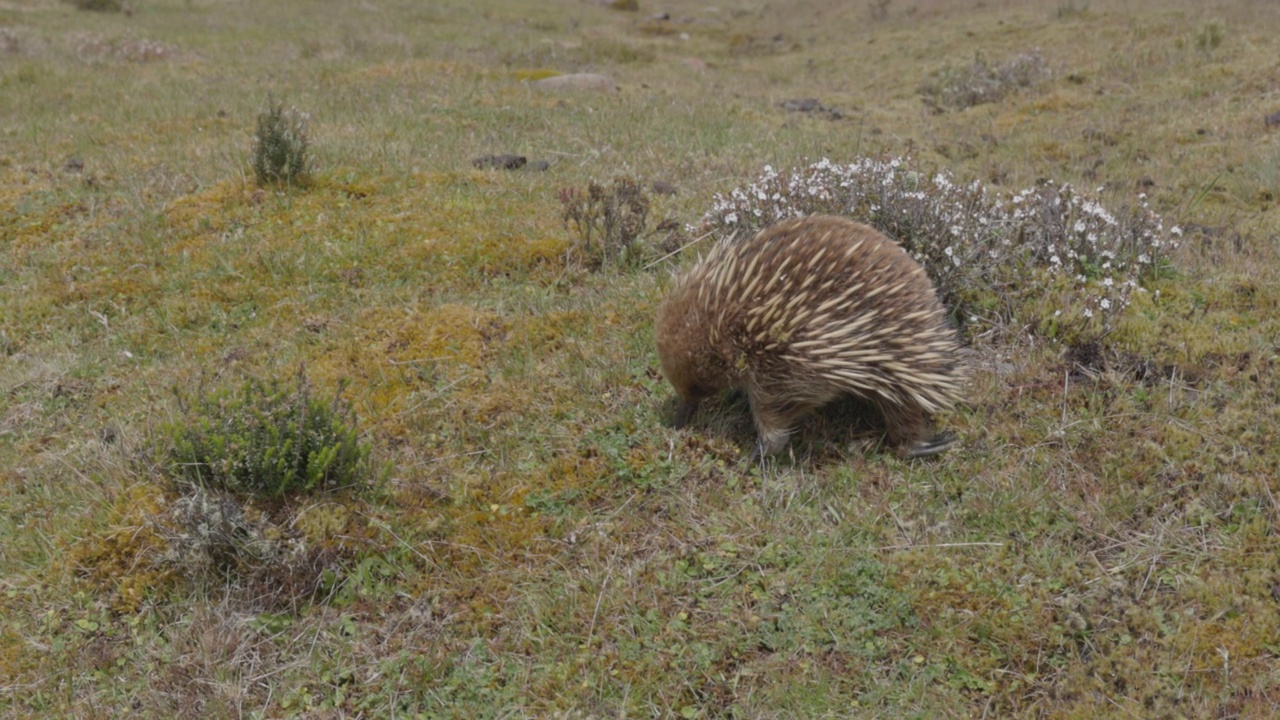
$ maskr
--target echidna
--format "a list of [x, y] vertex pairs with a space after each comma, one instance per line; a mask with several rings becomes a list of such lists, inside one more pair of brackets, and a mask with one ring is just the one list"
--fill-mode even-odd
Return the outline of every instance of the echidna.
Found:
[[655, 334], [663, 371], [681, 398], [675, 426], [684, 426], [701, 400], [728, 388], [746, 391], [758, 432], [758, 453], [768, 456], [784, 448], [795, 423], [805, 414], [841, 396], [854, 395], [873, 402], [886, 418], [888, 442], [904, 457], [922, 457], [944, 451], [955, 441], [949, 436], [933, 436], [931, 416], [959, 401], [964, 374], [955, 333], [924, 269], [894, 242], [867, 225], [834, 216], [811, 216], [777, 223], [746, 240], [726, 239], [679, 279], [659, 310]]

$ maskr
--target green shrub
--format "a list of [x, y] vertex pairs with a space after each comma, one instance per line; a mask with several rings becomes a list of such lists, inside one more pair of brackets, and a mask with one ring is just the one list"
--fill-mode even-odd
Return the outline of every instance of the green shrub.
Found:
[[292, 107], [287, 109], [269, 98], [267, 109], [259, 113], [254, 141], [252, 166], [259, 185], [276, 184], [299, 184], [305, 180], [307, 171], [309, 142], [308, 115]]
[[101, 12], [122, 12], [124, 9], [124, 3], [120, 0], [65, 0], [77, 9], [81, 10]]
[[336, 395], [330, 399], [315, 398], [305, 377], [301, 372], [293, 383], [249, 381], [237, 392], [223, 390], [197, 398], [187, 410], [187, 419], [166, 429], [173, 478], [181, 484], [260, 495], [273, 498], [300, 492], [357, 485], [367, 480], [369, 448], [359, 441], [354, 412]]

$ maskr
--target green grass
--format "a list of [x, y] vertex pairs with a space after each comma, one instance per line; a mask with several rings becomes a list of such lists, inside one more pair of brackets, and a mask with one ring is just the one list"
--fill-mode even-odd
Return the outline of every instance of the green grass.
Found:
[[[1280, 703], [1280, 554], [1276, 553], [1280, 455], [1280, 262], [1275, 161], [1280, 135], [1265, 131], [1280, 11], [1242, 0], [1201, 3], [789, 3], [719, 7], [679, 0], [627, 14], [589, 3], [476, 2], [266, 3], [247, 8], [198, 0], [134, 3], [131, 13], [87, 13], [53, 0], [0, 6], [0, 659], [0, 715], [11, 717], [546, 717], [1271, 717]], [[744, 402], [712, 402], [689, 430], [671, 430], [672, 392], [658, 372], [651, 325], [673, 267], [585, 269], [565, 258], [576, 237], [562, 225], [558, 191], [624, 176], [672, 183], [679, 194], [654, 196], [649, 218], [696, 223], [713, 198], [774, 167], [908, 151], [926, 164], [1011, 189], [1045, 178], [1096, 188], [1118, 204], [1143, 188], [1167, 219], [1211, 229], [1189, 234], [1168, 275], [1152, 282], [1093, 356], [1026, 333], [975, 341], [970, 401], [942, 420], [961, 445], [936, 461], [907, 463], [877, 448], [875, 423], [839, 407], [806, 421], [786, 458], [762, 471], [742, 461], [754, 438]], [[264, 538], [298, 549], [262, 571], [208, 576], [176, 560], [167, 522], [180, 502], [153, 456], [161, 428], [181, 418], [173, 389], [292, 375], [301, 364], [320, 395], [344, 388], [384, 477], [373, 492], [309, 495], [244, 510]], [[994, 102], [934, 115], [917, 90], [942, 69], [1039, 50], [1054, 75]], [[310, 114], [312, 181], [306, 188], [257, 188], [250, 165], [255, 117], [269, 97]], [[542, 94], [520, 80], [550, 72], [608, 72], [623, 88], [618, 94]], [[547, 172], [474, 170], [471, 159], [505, 151], [552, 163]], [[784, 112], [780, 102], [816, 96], [844, 120]]]

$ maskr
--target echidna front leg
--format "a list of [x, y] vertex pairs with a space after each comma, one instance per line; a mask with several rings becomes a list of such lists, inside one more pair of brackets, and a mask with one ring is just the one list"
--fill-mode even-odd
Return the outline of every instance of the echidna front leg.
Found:
[[808, 408], [797, 408], [789, 404], [782, 404], [764, 397], [757, 391], [748, 390], [748, 396], [758, 434], [757, 454], [762, 457], [778, 453], [786, 446], [795, 422]]
[[898, 403], [886, 400], [879, 403], [879, 407], [886, 420], [887, 442], [894, 447], [899, 456], [906, 458], [919, 458], [938, 454], [950, 448], [955, 443], [955, 438], [947, 434], [932, 435], [932, 423], [928, 414], [925, 410], [909, 400]]

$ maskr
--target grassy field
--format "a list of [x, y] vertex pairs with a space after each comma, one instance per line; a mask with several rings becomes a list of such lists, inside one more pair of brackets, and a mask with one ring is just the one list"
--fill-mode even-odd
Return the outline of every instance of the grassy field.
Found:
[[[50, 0], [0, 1], [0, 715], [7, 717], [1271, 717], [1280, 712], [1280, 318], [1280, 131], [1263, 120], [1280, 109], [1280, 5], [1242, 0], [818, 1], [720, 3], [640, 0], [638, 13], [590, 2], [130, 0], [130, 12], [90, 12]], [[651, 193], [650, 226], [671, 217], [693, 236], [715, 198], [774, 168], [899, 154], [1005, 192], [1049, 180], [1074, 183], [1119, 206], [1145, 191], [1156, 211], [1187, 229], [1178, 252], [1103, 339], [1059, 340], [1011, 317], [1001, 333], [966, 333], [974, 368], [967, 403], [940, 420], [961, 442], [937, 460], [906, 462], [878, 447], [876, 420], [828, 410], [801, 427], [789, 455], [763, 469], [744, 460], [755, 436], [744, 403], [725, 398], [684, 431], [670, 429], [674, 395], [658, 371], [651, 325], [671, 275], [697, 248], [663, 261], [657, 233], [641, 262], [594, 268], [572, 259], [576, 233], [561, 220], [560, 190], [626, 177], [673, 185], [676, 194]], [[369, 487], [273, 500], [226, 498], [270, 557], [204, 558], [164, 454], [168, 425], [190, 423], [188, 398], [252, 378], [291, 378], [303, 367], [315, 391], [349, 398], [375, 461]], [[255, 119], [271, 97], [309, 113], [314, 171], [304, 188], [259, 188], [249, 167]], [[934, 110], [921, 94], [982, 58], [991, 65], [1037, 51], [1051, 73], [992, 102]], [[607, 72], [620, 91], [541, 91], [527, 80], [559, 72]], [[475, 169], [473, 158], [506, 151], [549, 163], [546, 171]], [[783, 102], [812, 97], [837, 113], [790, 112]]]

